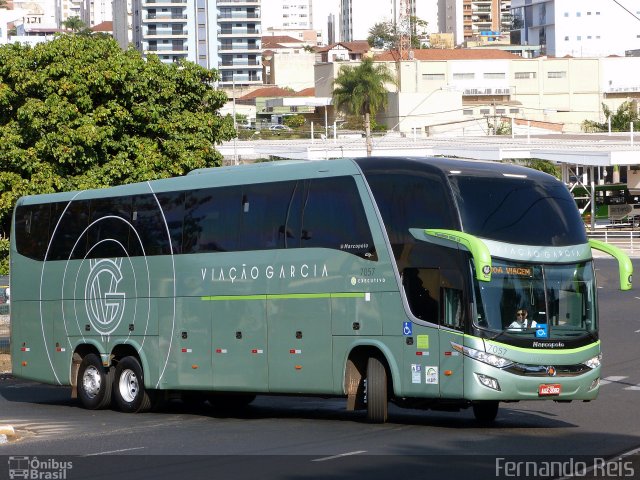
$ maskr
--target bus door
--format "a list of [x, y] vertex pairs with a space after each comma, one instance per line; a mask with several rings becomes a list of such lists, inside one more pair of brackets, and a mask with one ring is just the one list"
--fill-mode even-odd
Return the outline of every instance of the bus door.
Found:
[[452, 270], [441, 270], [440, 281], [440, 320], [439, 324], [440, 358], [440, 398], [462, 398], [464, 394], [464, 389], [463, 355], [452, 348], [452, 342], [463, 345], [464, 311], [462, 280], [460, 273]]

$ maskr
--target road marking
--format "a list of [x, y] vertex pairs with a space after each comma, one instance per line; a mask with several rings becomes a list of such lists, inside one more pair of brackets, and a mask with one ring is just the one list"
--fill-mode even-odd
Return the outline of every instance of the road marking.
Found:
[[119, 453], [136, 450], [144, 449], [147, 447], [135, 447], [133, 448], [123, 449], [108, 451], [89, 454], [83, 455], [83, 457], [89, 457], [93, 456], [106, 455], [110, 454]]
[[624, 388], [624, 390], [636, 391], [640, 391], [640, 385], [634, 385], [636, 386], [632, 386]]
[[605, 385], [616, 382], [620, 382], [620, 381], [625, 379], [629, 377], [626, 376], [612, 376], [604, 378], [600, 382], [600, 386]]
[[340, 458], [348, 456], [358, 455], [359, 454], [366, 453], [366, 451], [352, 451], [354, 452], [349, 452], [332, 456], [326, 457], [321, 458], [312, 460], [314, 462], [319, 462], [331, 460]]

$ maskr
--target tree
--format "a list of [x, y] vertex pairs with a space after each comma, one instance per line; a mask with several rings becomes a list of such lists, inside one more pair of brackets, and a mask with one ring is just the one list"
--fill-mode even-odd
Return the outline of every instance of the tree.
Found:
[[283, 118], [283, 124], [293, 129], [296, 129], [302, 127], [305, 123], [305, 118], [303, 115], [297, 114], [295, 115], [289, 115]]
[[371, 115], [375, 115], [378, 110], [385, 107], [387, 103], [387, 94], [386, 83], [396, 84], [395, 78], [384, 64], [375, 65], [371, 58], [365, 58], [358, 67], [342, 66], [334, 82], [333, 98], [336, 108], [345, 110], [350, 113], [362, 115], [364, 120], [366, 140], [367, 156], [371, 156], [372, 149], [371, 134]]
[[394, 49], [399, 50], [403, 33], [409, 36], [411, 48], [423, 48], [423, 40], [426, 36], [428, 22], [415, 16], [408, 16], [401, 23], [391, 22], [381, 22], [374, 24], [369, 31], [368, 42], [371, 47], [389, 50]]
[[63, 26], [67, 29], [72, 31], [72, 33], [77, 34], [90, 35], [92, 32], [84, 22], [77, 16], [73, 16], [62, 22], [62, 26]]
[[603, 123], [587, 120], [583, 121], [582, 126], [583, 131], [592, 133], [595, 132], [604, 132], [608, 131], [609, 118], [611, 121], [611, 130], [616, 132], [629, 131], [631, 122], [637, 125], [640, 120], [637, 103], [634, 101], [626, 101], [620, 105], [614, 114], [606, 104], [602, 103], [602, 109], [606, 119]]
[[[17, 199], [24, 195], [103, 187], [185, 174], [194, 168], [220, 166], [222, 158], [215, 148], [216, 143], [233, 138], [233, 119], [219, 116], [218, 110], [226, 103], [226, 95], [212, 87], [219, 74], [189, 62], [165, 65], [153, 54], [145, 61], [135, 49], [123, 51], [112, 38], [64, 34], [54, 40], [36, 45], [10, 44], [0, 47], [0, 238], [8, 239], [12, 210]], [[0, 271], [6, 273], [7, 263], [0, 243], [0, 262], [5, 259]]]

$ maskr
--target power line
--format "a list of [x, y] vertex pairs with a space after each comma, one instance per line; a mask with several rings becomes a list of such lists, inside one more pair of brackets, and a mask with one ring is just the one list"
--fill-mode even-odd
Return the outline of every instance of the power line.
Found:
[[639, 17], [623, 5], [617, 0], [611, 0], [620, 7], [627, 12], [637, 20], [640, 21], [640, 17]]

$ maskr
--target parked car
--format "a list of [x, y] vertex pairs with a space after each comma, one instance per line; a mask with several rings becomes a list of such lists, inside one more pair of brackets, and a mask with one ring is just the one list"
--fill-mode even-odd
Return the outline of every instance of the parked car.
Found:
[[289, 131], [293, 130], [289, 127], [285, 125], [279, 124], [275, 125], [273, 125], [269, 127], [269, 130], [272, 131]]

